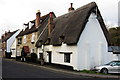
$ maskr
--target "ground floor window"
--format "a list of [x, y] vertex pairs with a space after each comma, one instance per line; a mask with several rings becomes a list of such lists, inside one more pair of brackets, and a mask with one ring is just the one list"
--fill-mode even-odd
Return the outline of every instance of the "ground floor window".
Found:
[[68, 53], [64, 53], [64, 62], [70, 63], [70, 54]]

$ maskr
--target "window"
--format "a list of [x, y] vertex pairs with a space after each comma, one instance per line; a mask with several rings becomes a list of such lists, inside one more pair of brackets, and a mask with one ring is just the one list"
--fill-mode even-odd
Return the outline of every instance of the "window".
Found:
[[64, 62], [70, 63], [70, 54], [68, 53], [64, 53]]
[[18, 38], [18, 44], [22, 44], [22, 38]]
[[117, 66], [120, 66], [120, 62], [117, 62]]
[[31, 42], [35, 42], [35, 34], [33, 32]]
[[24, 43], [26, 43], [26, 35], [24, 35]]

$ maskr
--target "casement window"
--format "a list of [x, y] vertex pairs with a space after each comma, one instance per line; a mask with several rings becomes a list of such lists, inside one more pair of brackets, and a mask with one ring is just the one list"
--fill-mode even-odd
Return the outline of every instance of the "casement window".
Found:
[[18, 44], [22, 44], [22, 38], [18, 38]]
[[72, 54], [66, 53], [64, 53], [64, 62], [70, 63], [70, 55]]
[[24, 41], [22, 42], [26, 43], [26, 35], [24, 35], [24, 40], [23, 38]]
[[31, 42], [35, 42], [35, 33], [32, 33], [32, 37]]

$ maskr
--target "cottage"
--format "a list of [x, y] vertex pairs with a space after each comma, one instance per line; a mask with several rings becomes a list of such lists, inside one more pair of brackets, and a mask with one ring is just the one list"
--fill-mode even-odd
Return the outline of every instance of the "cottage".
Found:
[[[8, 31], [10, 32], [4, 32], [6, 33], [2, 35], [2, 49], [3, 57], [5, 57], [10, 58], [12, 54], [12, 52], [11, 48], [13, 44], [15, 41], [17, 35], [19, 34], [20, 30], [17, 30], [12, 32]], [[14, 49], [16, 49], [15, 47]], [[14, 52], [13, 54], [15, 54]]]
[[72, 66], [74, 70], [85, 70], [83, 69], [89, 70], [94, 68], [94, 66], [97, 66], [108, 62], [114, 59], [114, 58], [113, 54], [108, 52], [108, 46], [112, 45], [111, 44], [110, 38], [102, 17], [98, 8], [98, 7], [95, 2], [92, 2], [79, 8], [75, 10], [74, 9], [71, 3], [71, 7], [69, 9], [69, 13], [65, 14], [54, 19], [53, 20], [53, 28], [49, 35], [47, 29], [42, 32], [43, 33], [39, 35], [38, 43], [36, 45], [38, 48], [38, 53], [43, 53], [43, 58], [45, 62], [50, 63], [59, 64], [63, 65]]
[[[49, 17], [51, 14], [51, 12], [43, 16], [41, 16], [41, 12], [39, 10], [36, 14], [36, 19], [28, 22], [27, 24], [24, 24], [25, 29], [22, 30], [17, 37], [17, 45], [16, 43], [17, 47], [17, 55], [15, 56], [20, 57], [21, 57], [26, 54], [26, 56], [30, 56], [30, 53], [37, 53], [37, 47], [36, 49], [35, 44], [38, 38], [38, 34], [40, 34], [43, 30], [46, 25], [47, 21], [48, 23]], [[38, 29], [42, 31], [40, 31], [38, 33]], [[52, 14], [54, 14], [53, 11]], [[22, 54], [23, 53], [25, 54]]]

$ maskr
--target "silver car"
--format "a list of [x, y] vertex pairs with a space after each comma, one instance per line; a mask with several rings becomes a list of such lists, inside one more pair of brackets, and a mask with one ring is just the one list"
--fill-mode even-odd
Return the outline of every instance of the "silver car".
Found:
[[105, 73], [103, 74], [112, 73], [120, 73], [120, 61], [112, 61], [107, 64], [95, 67], [96, 72]]

